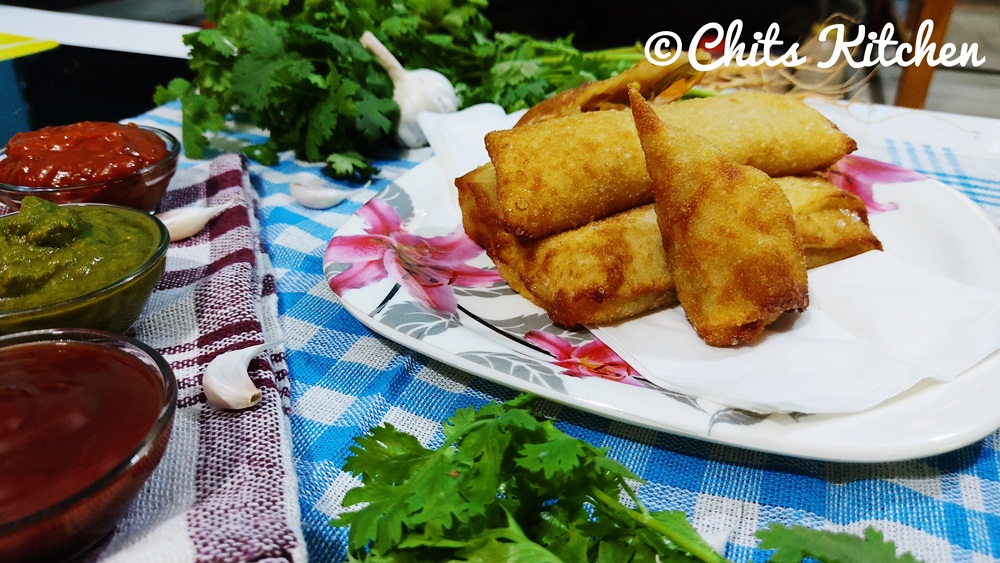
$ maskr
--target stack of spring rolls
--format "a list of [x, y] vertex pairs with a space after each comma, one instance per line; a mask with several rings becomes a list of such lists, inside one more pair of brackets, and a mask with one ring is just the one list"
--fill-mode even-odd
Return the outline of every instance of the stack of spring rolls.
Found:
[[[700, 336], [710, 344], [727, 346], [751, 341], [780, 311], [805, 308], [804, 277], [794, 263], [781, 278], [758, 268], [751, 276], [738, 270], [751, 257], [783, 252], [802, 261], [802, 271], [882, 247], [869, 228], [864, 202], [825, 180], [820, 173], [856, 148], [855, 141], [798, 98], [758, 92], [742, 92], [657, 105], [633, 98], [631, 108], [586, 112], [527, 124], [488, 134], [485, 141], [491, 161], [456, 180], [465, 231], [484, 248], [510, 286], [546, 311], [555, 324], [567, 327], [613, 322], [680, 301]], [[759, 318], [727, 318], [721, 326], [695, 323], [696, 298], [712, 291], [725, 298], [735, 291], [727, 285], [712, 287], [715, 264], [728, 268], [721, 278], [745, 286], [780, 286], [762, 297], [773, 311], [758, 313]], [[764, 241], [783, 237], [761, 228], [744, 228], [766, 222], [787, 224], [793, 232], [784, 250], [767, 249]], [[708, 205], [701, 205], [704, 194], [733, 193]]]

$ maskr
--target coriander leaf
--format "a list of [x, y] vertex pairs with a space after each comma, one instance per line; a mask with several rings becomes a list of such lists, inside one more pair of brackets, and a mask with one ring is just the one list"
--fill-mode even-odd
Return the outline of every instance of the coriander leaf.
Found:
[[190, 45], [193, 43], [206, 47], [213, 52], [226, 57], [231, 57], [237, 55], [237, 49], [222, 32], [212, 29], [208, 29], [199, 32], [185, 35], [186, 42]]
[[233, 98], [241, 107], [249, 112], [257, 112], [266, 110], [271, 106], [278, 90], [289, 87], [297, 81], [310, 73], [311, 67], [307, 61], [288, 59], [277, 60], [248, 55], [239, 59], [234, 66], [232, 74], [233, 82], [231, 93]]
[[241, 39], [248, 48], [244, 51], [254, 53], [258, 58], [278, 58], [288, 54], [285, 49], [285, 42], [288, 31], [288, 24], [281, 20], [270, 20], [248, 12], [243, 20], [243, 28], [241, 32]]
[[244, 148], [244, 151], [249, 158], [268, 166], [272, 166], [277, 164], [279, 159], [273, 141], [269, 140], [266, 143], [260, 144], [249, 145]]
[[[224, 125], [224, 117], [216, 100], [199, 96], [192, 88], [185, 88], [180, 97], [182, 108], [182, 118], [185, 124], [182, 128], [182, 141], [186, 154], [192, 158], [202, 158], [205, 151], [208, 147], [209, 142], [206, 136], [209, 131], [221, 129]], [[173, 81], [170, 86], [178, 86]]]
[[387, 37], [396, 37], [403, 36], [418, 29], [420, 21], [419, 16], [415, 15], [389, 17], [379, 23], [379, 30], [384, 33]]
[[344, 466], [345, 470], [362, 476], [363, 483], [379, 480], [385, 481], [391, 485], [405, 482], [412, 474], [417, 466], [425, 462], [434, 453], [422, 445], [414, 436], [397, 430], [390, 424], [386, 423], [382, 426], [373, 428], [368, 435], [356, 438], [356, 444], [349, 449], [355, 455], [347, 459]]
[[490, 530], [475, 542], [462, 549], [458, 550], [455, 555], [463, 561], [484, 563], [507, 562], [546, 563], [560, 563], [564, 561], [548, 550], [524, 536], [514, 524], [508, 528]]
[[862, 537], [847, 533], [839, 533], [817, 530], [798, 525], [786, 527], [778, 523], [772, 523], [769, 527], [757, 531], [756, 535], [761, 539], [760, 545], [761, 549], [776, 549], [769, 560], [775, 563], [797, 563], [807, 556], [825, 563], [880, 563], [884, 562], [917, 563], [916, 559], [908, 552], [896, 558], [896, 545], [892, 542], [886, 542], [880, 532], [873, 528], [866, 528]]
[[586, 453], [582, 443], [574, 438], [567, 436], [553, 439], [543, 444], [527, 444], [520, 452], [516, 462], [518, 466], [530, 471], [542, 473], [545, 479], [552, 479], [560, 473], [568, 473], [579, 467]]
[[187, 80], [180, 78], [175, 78], [170, 81], [166, 87], [162, 86], [157, 86], [154, 93], [154, 101], [158, 106], [180, 98], [192, 90], [192, 85]]
[[355, 151], [347, 151], [345, 152], [335, 153], [328, 155], [325, 161], [330, 170], [329, 176], [340, 178], [347, 178], [357, 181], [364, 182], [371, 178], [373, 175], [378, 173], [378, 169], [371, 165], [369, 160], [365, 158], [359, 153]]
[[356, 128], [366, 140], [375, 141], [383, 137], [392, 131], [394, 124], [398, 119], [399, 112], [398, 107], [392, 99], [381, 99], [368, 95], [364, 95], [354, 103], [359, 113], [356, 123]]

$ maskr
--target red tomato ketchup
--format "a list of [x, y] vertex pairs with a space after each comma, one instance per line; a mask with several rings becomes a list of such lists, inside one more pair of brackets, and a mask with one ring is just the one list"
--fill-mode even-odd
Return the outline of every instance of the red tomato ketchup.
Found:
[[85, 489], [129, 456], [157, 420], [162, 399], [153, 375], [141, 360], [121, 350], [93, 342], [31, 342], [0, 349], [0, 525], [12, 522], [42, 510]]
[[73, 124], [47, 127], [34, 131], [18, 133], [6, 143], [6, 159], [0, 160], [0, 182], [13, 185], [37, 187], [59, 187], [80, 185], [124, 178], [162, 159], [169, 152], [166, 143], [154, 133], [132, 124], [123, 125], [118, 123], [85, 121]]

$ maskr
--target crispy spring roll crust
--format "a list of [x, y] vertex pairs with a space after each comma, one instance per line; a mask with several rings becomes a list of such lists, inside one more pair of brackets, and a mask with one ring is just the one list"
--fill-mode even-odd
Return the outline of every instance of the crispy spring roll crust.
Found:
[[881, 243], [869, 228], [867, 209], [864, 203], [858, 196], [842, 190], [818, 175], [796, 177], [785, 177], [775, 179], [792, 206], [795, 215], [796, 229], [801, 239], [805, 253], [807, 268], [813, 268], [837, 261], [871, 250], [882, 250]]
[[[484, 141], [496, 172], [498, 191], [498, 217], [502, 228], [518, 236], [536, 238], [564, 231], [653, 201], [644, 157], [628, 110], [608, 110], [578, 114], [489, 133]], [[826, 168], [857, 147], [852, 139], [837, 129], [829, 120], [797, 98], [759, 92], [741, 92], [653, 106], [658, 115], [667, 123], [706, 137], [729, 158], [741, 164], [749, 164], [774, 177], [802, 174]]]
[[[665, 66], [654, 65], [646, 59], [641, 60], [630, 68], [608, 79], [586, 83], [578, 87], [564, 91], [538, 103], [527, 111], [517, 122], [518, 126], [585, 112], [612, 109], [622, 109], [628, 107], [628, 88], [637, 87], [646, 99], [655, 98], [658, 103], [666, 103], [678, 99], [703, 79], [705, 72], [694, 69], [686, 53], [672, 64]], [[701, 63], [708, 63], [711, 59], [707, 53], [698, 52]]]
[[458, 193], [458, 199], [463, 221], [463, 226], [466, 233], [472, 240], [485, 249], [489, 250], [491, 233], [497, 230], [498, 220], [496, 214], [496, 185], [495, 174], [491, 164], [485, 164], [456, 179], [455, 183]]
[[796, 231], [791, 205], [778, 186], [768, 175], [753, 167], [734, 163], [704, 138], [664, 123], [637, 91], [631, 91], [631, 108], [651, 179], [658, 225], [679, 301], [692, 325], [703, 341], [712, 346], [732, 346], [753, 342], [769, 324], [784, 312], [805, 309], [808, 304], [808, 283], [802, 244]]
[[[581, 324], [611, 322], [636, 315], [649, 310], [678, 303], [657, 228], [656, 216], [651, 205], [633, 209], [545, 239], [520, 242], [507, 233], [499, 232], [492, 240], [492, 254], [498, 263], [505, 264], [518, 278], [510, 286], [544, 309], [555, 324], [570, 327]], [[657, 272], [666, 275], [656, 276], [645, 272]], [[648, 236], [634, 236], [640, 232]]]
[[[547, 312], [554, 322], [565, 327], [613, 322], [656, 308], [677, 303], [673, 280], [668, 269], [653, 205], [649, 204], [589, 224], [583, 227], [536, 240], [519, 239], [495, 227], [496, 187], [492, 167], [486, 165], [456, 180], [466, 233], [485, 249], [511, 287]], [[819, 176], [800, 177], [785, 177], [776, 179], [792, 205], [796, 226], [801, 235], [807, 267], [815, 267], [882, 247], [870, 230], [863, 201], [853, 194], [843, 191]], [[601, 262], [602, 253], [610, 258]]]

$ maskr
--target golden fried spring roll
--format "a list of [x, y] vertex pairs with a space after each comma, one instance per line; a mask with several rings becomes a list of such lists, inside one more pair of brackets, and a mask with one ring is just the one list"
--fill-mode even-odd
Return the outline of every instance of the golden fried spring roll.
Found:
[[[584, 112], [626, 108], [628, 104], [628, 89], [633, 86], [638, 88], [646, 99], [655, 99], [659, 103], [666, 103], [678, 99], [700, 81], [705, 74], [692, 66], [687, 54], [682, 54], [673, 64], [662, 66], [653, 64], [645, 58], [628, 69], [608, 79], [590, 82], [543, 100], [528, 110], [515, 125], [519, 126]], [[698, 52], [699, 60], [704, 64], [710, 62], [711, 58], [707, 53]]]
[[[456, 180], [466, 233], [485, 249], [511, 287], [547, 312], [554, 322], [565, 327], [613, 322], [659, 307], [677, 303], [673, 281], [668, 270], [653, 205], [649, 204], [597, 221], [576, 229], [535, 240], [520, 239], [498, 229], [495, 222], [496, 188], [491, 168], [484, 166]], [[866, 208], [861, 199], [818, 176], [775, 178], [789, 199], [802, 240], [807, 267], [815, 267], [882, 247], [868, 226]]]
[[791, 205], [778, 186], [768, 175], [753, 167], [734, 163], [704, 138], [664, 123], [637, 91], [631, 91], [631, 108], [651, 179], [658, 225], [679, 301], [696, 332], [710, 346], [732, 346], [753, 342], [769, 324], [784, 312], [805, 309], [808, 304], [808, 281], [802, 245], [796, 230]]
[[796, 227], [804, 248], [807, 268], [814, 268], [872, 250], [882, 250], [881, 243], [869, 228], [867, 209], [863, 201], [855, 194], [842, 190], [817, 174], [809, 176], [776, 178], [777, 182], [792, 206], [795, 217]]
[[551, 237], [534, 240], [520, 240], [502, 231], [495, 233], [488, 252], [511, 287], [545, 310], [555, 324], [566, 327], [613, 322], [665, 306], [676, 304], [677, 300], [658, 229], [655, 213], [651, 204], [621, 213]]
[[[486, 147], [496, 171], [498, 191], [498, 215], [502, 228], [518, 236], [536, 238], [578, 227], [598, 219], [653, 201], [644, 159], [629, 110], [608, 110], [578, 114], [487, 134]], [[797, 98], [759, 92], [741, 92], [654, 106], [658, 115], [668, 124], [697, 133], [710, 141], [732, 161], [757, 167], [772, 177], [803, 174], [828, 167], [857, 147], [852, 139], [837, 129], [829, 120]]]
[[459, 206], [462, 213], [464, 230], [471, 239], [484, 249], [488, 249], [490, 234], [497, 230], [498, 221], [496, 215], [496, 184], [494, 171], [491, 165], [486, 164], [476, 168], [455, 180], [455, 184], [457, 189]]

